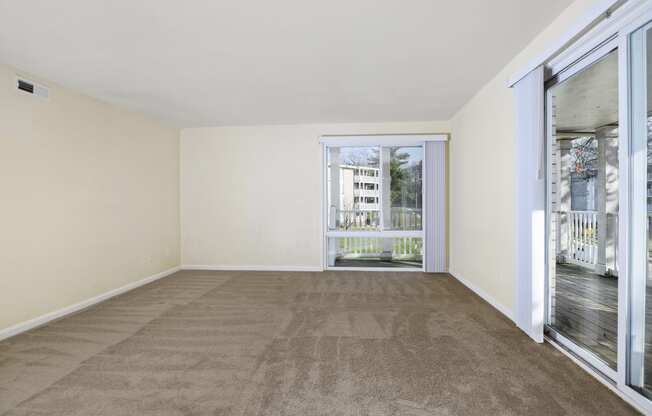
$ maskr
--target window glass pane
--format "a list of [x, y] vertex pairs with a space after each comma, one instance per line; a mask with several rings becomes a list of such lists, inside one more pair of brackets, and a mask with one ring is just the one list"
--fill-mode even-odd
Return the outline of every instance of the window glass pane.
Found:
[[631, 213], [632, 221], [630, 227], [631, 239], [630, 270], [631, 282], [629, 295], [631, 308], [629, 366], [628, 378], [630, 385], [652, 399], [652, 274], [650, 268], [652, 261], [651, 251], [652, 247], [652, 153], [651, 115], [652, 105], [652, 31], [648, 25], [633, 33], [631, 41], [631, 125], [631, 180], [632, 186]]
[[329, 238], [328, 261], [330, 267], [384, 267], [407, 268], [421, 268], [423, 260], [423, 243], [422, 238], [407, 237], [403, 238], [375, 238], [353, 237]]
[[422, 209], [423, 205], [422, 194], [423, 150], [421, 146], [407, 147], [328, 147], [327, 153], [328, 173], [328, 230], [349, 231], [388, 230], [422, 230]]
[[383, 215], [383, 230], [422, 230], [422, 195], [423, 147], [383, 147], [381, 160], [382, 166], [383, 195], [381, 197], [383, 212], [388, 214]]
[[329, 147], [327, 152], [328, 174], [328, 230], [351, 231], [380, 230], [380, 211], [379, 200], [380, 196], [379, 183], [379, 147]]
[[618, 260], [619, 178], [618, 153], [619, 131], [618, 108], [618, 52], [612, 52], [568, 78], [549, 88], [547, 92], [550, 125], [547, 167], [548, 171], [548, 198], [550, 213], [548, 226], [549, 248], [547, 289], [548, 295], [548, 326], [592, 354], [598, 362], [615, 369], [617, 362], [618, 306]]

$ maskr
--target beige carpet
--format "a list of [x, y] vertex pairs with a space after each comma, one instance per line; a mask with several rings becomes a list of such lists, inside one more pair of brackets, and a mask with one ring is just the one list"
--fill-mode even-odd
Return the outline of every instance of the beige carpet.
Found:
[[634, 415], [634, 410], [548, 344], [538, 346], [517, 330], [510, 321], [449, 276], [414, 273], [347, 273], [190, 272], [186, 270], [64, 319], [0, 343], [0, 415], [214, 415], [582, 415]]

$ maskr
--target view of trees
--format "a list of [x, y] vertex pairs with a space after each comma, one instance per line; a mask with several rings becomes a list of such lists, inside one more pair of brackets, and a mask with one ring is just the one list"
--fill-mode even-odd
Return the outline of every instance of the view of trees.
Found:
[[391, 202], [392, 207], [422, 208], [422, 160], [420, 159], [415, 163], [411, 163], [410, 157], [409, 153], [401, 152], [401, 148], [394, 147], [390, 149]]
[[597, 140], [593, 137], [583, 137], [572, 140], [571, 155], [573, 159], [574, 167], [574, 173], [586, 179], [596, 176], [597, 174], [598, 151]]
[[[398, 147], [389, 147], [390, 159], [391, 199], [391, 207], [422, 208], [422, 172], [423, 160], [419, 150], [419, 157], [415, 157], [416, 155], [409, 153], [408, 148]], [[380, 156], [378, 148], [365, 148], [355, 152], [348, 153], [345, 158], [344, 163], [359, 166], [373, 167], [376, 168], [380, 166]]]

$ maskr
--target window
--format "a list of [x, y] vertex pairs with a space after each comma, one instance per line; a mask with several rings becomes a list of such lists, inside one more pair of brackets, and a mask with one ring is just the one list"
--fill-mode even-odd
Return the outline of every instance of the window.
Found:
[[389, 195], [389, 217], [385, 222], [385, 228], [395, 230], [422, 230], [422, 221], [423, 151], [422, 147], [389, 147], [384, 150], [388, 157], [390, 166]]
[[328, 205], [329, 209], [328, 224], [328, 229], [341, 231], [370, 230], [380, 230], [380, 210], [362, 210], [359, 203], [367, 203], [366, 198], [359, 195], [354, 195], [355, 185], [360, 189], [360, 185], [356, 176], [366, 171], [365, 167], [370, 166], [374, 167], [379, 166], [378, 153], [372, 147], [329, 147], [327, 152], [328, 162]]
[[423, 238], [386, 238], [364, 237], [331, 237], [328, 244], [334, 246], [337, 252], [336, 266], [341, 267], [385, 267], [394, 268], [398, 267], [421, 268], [423, 264]]
[[407, 146], [326, 146], [327, 208], [327, 267], [364, 267], [423, 268], [423, 169], [423, 144]]

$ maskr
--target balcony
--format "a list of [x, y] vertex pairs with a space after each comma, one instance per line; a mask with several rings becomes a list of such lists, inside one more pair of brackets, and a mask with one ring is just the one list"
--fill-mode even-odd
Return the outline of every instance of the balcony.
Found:
[[358, 183], [368, 183], [379, 184], [380, 182], [380, 177], [376, 176], [356, 175], [354, 175], [353, 180]]
[[[335, 237], [330, 245], [331, 249], [335, 251], [335, 264], [339, 267], [421, 267], [423, 259], [423, 239], [419, 237], [369, 237], [348, 236], [344, 237]], [[357, 210], [337, 210], [335, 217], [336, 231], [378, 231], [382, 230], [422, 231], [422, 209], [417, 209], [397, 207], [391, 208], [391, 219], [388, 226], [381, 227], [380, 211], [375, 203], [376, 210], [365, 211], [363, 203]]]
[[[337, 210], [334, 220], [335, 222], [335, 228], [330, 228], [339, 231], [376, 231], [381, 229], [379, 204], [359, 204], [357, 209], [353, 210]], [[397, 207], [391, 208], [391, 226], [386, 226], [385, 229], [396, 230], [422, 230], [422, 210], [420, 209]]]

